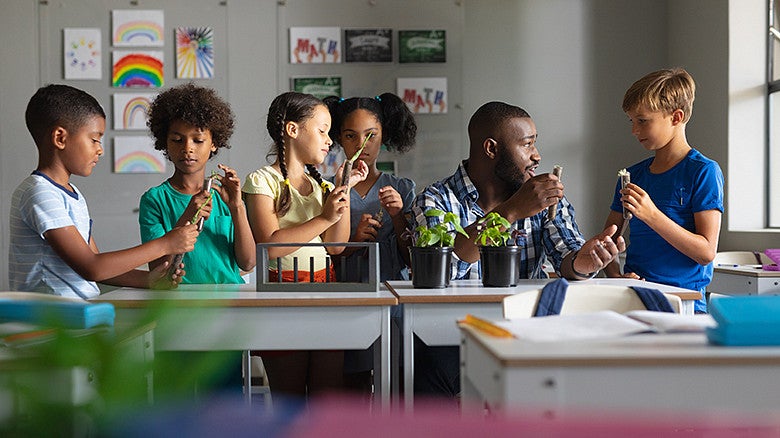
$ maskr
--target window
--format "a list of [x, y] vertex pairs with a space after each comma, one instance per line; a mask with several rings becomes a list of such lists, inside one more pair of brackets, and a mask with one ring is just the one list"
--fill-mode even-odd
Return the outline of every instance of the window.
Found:
[[767, 122], [769, 147], [768, 145], [769, 159], [767, 172], [768, 176], [768, 226], [774, 228], [780, 227], [780, 178], [772, 178], [772, 175], [776, 175], [780, 169], [780, 0], [768, 0], [768, 22], [769, 26], [767, 53], [768, 113]]

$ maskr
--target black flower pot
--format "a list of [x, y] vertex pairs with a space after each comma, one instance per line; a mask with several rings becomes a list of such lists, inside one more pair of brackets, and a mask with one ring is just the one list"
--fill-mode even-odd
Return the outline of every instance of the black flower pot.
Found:
[[520, 276], [520, 259], [519, 254], [520, 250], [520, 246], [501, 246], [497, 247], [481, 246], [480, 252], [482, 275], [482, 281], [484, 286], [499, 287], [508, 287], [517, 285]]
[[448, 286], [450, 280], [452, 255], [453, 247], [410, 247], [412, 278], [412, 283], [414, 288], [444, 288]]

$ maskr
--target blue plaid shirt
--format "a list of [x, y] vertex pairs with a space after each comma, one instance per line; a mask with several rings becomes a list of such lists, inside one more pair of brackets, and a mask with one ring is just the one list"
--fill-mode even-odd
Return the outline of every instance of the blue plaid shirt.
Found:
[[[513, 228], [520, 230], [520, 236], [516, 241], [521, 248], [521, 278], [546, 278], [547, 274], [543, 271], [543, 264], [549, 258], [555, 271], [559, 274], [562, 259], [571, 252], [579, 249], [585, 242], [576, 224], [574, 207], [564, 198], [559, 201], [556, 217], [551, 222], [547, 218], [547, 209], [531, 217], [519, 220], [513, 224]], [[420, 225], [434, 226], [442, 221], [437, 217], [425, 217], [424, 212], [429, 209], [434, 208], [455, 213], [459, 218], [461, 225], [465, 228], [486, 214], [477, 203], [479, 193], [467, 174], [464, 160], [453, 175], [429, 186], [415, 198], [412, 208], [414, 228]], [[476, 266], [476, 272], [481, 275], [480, 262], [470, 263], [461, 260], [453, 253], [455, 261], [452, 278], [457, 279], [469, 278], [472, 267]]]

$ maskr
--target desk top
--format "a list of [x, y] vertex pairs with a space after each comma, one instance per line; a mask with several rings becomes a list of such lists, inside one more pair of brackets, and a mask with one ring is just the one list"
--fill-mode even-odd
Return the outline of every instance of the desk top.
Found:
[[[452, 280], [448, 288], [436, 289], [430, 289], [414, 288], [411, 281], [385, 281], [385, 286], [397, 297], [400, 304], [409, 303], [500, 303], [505, 297], [522, 292], [543, 288], [547, 283], [556, 279], [522, 279], [515, 287], [486, 287], [482, 285], [481, 279], [468, 279], [464, 280]], [[697, 300], [701, 298], [701, 292], [645, 281], [623, 278], [595, 278], [588, 280], [575, 282], [571, 284], [588, 284], [629, 286], [638, 286], [657, 289], [664, 293], [670, 293], [678, 296], [683, 300]]]
[[247, 284], [222, 285], [204, 284], [185, 284], [173, 290], [158, 290], [127, 288], [120, 288], [100, 295], [89, 300], [93, 302], [109, 302], [118, 308], [144, 308], [163, 303], [172, 303], [180, 307], [324, 307], [347, 306], [390, 306], [398, 303], [394, 295], [384, 287], [377, 292], [256, 292], [255, 285]]
[[780, 277], [780, 271], [773, 271], [763, 270], [761, 265], [716, 265], [714, 268], [714, 273], [729, 274], [753, 277]]
[[708, 344], [705, 333], [641, 334], [601, 340], [548, 342], [533, 342], [502, 338], [492, 337], [464, 324], [458, 324], [462, 332], [506, 367], [579, 367], [602, 366], [650, 366], [654, 367], [753, 364], [780, 365], [780, 347], [727, 347]]

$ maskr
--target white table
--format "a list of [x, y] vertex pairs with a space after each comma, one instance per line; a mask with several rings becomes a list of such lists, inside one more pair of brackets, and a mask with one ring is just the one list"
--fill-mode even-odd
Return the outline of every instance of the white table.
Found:
[[758, 265], [738, 265], [734, 266], [715, 266], [711, 282], [707, 287], [707, 292], [728, 295], [754, 295], [765, 294], [776, 295], [780, 294], [780, 271], [765, 271]]
[[[255, 285], [180, 285], [178, 289], [169, 291], [121, 288], [97, 297], [91, 301], [113, 303], [117, 312], [117, 319], [139, 320], [150, 316], [150, 311], [161, 311], [155, 317], [157, 324], [155, 331], [155, 346], [158, 351], [269, 350], [313, 350], [366, 349], [379, 339], [378, 353], [375, 357], [375, 387], [379, 393], [383, 409], [390, 409], [390, 369], [390, 307], [398, 303], [395, 296], [384, 288], [377, 292], [255, 292]], [[245, 380], [245, 395], [251, 397], [250, 378]]]
[[461, 324], [461, 386], [464, 406], [484, 402], [494, 411], [505, 412], [518, 408], [548, 416], [566, 412], [605, 410], [661, 413], [666, 412], [722, 411], [730, 413], [755, 414], [780, 409], [780, 380], [776, 377], [780, 364], [780, 347], [726, 347], [709, 345], [703, 333], [683, 334], [644, 334], [606, 340], [547, 342], [532, 342], [493, 337]]
[[[404, 404], [407, 410], [413, 410], [414, 359], [413, 338], [415, 334], [428, 346], [455, 346], [460, 344], [460, 337], [455, 322], [468, 314], [473, 314], [486, 319], [503, 319], [502, 301], [504, 297], [522, 292], [541, 288], [553, 279], [520, 280], [519, 285], [512, 287], [484, 287], [479, 279], [452, 281], [448, 288], [440, 289], [415, 289], [410, 281], [387, 281], [386, 286], [398, 297], [398, 303], [404, 305], [403, 319]], [[595, 278], [587, 281], [593, 284], [603, 284], [627, 286], [639, 286], [657, 289], [662, 292], [676, 294], [682, 298], [682, 314], [693, 314], [694, 301], [701, 298], [700, 292], [640, 280], [617, 278]]]

